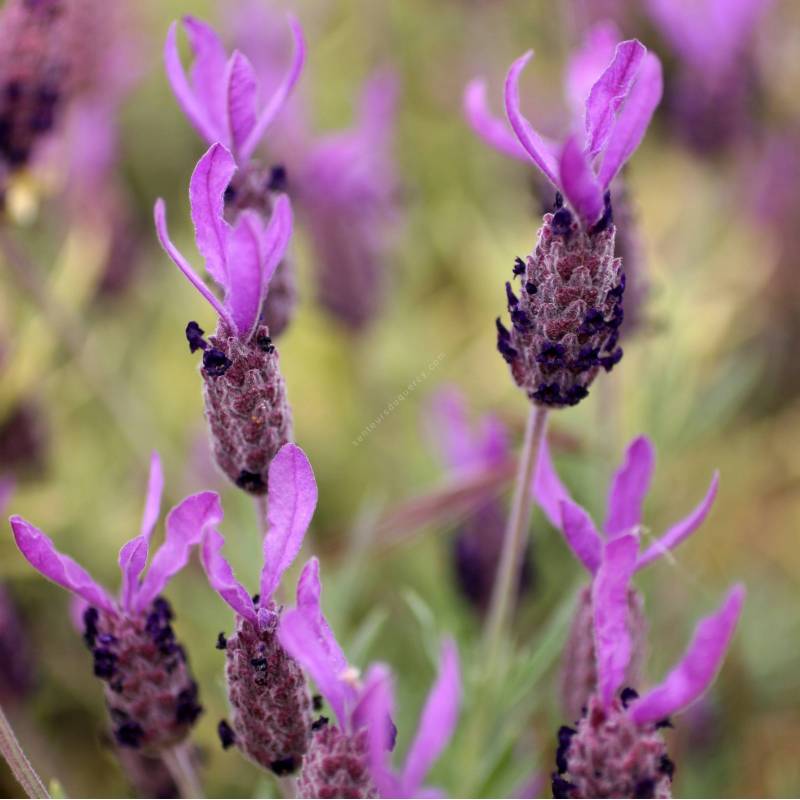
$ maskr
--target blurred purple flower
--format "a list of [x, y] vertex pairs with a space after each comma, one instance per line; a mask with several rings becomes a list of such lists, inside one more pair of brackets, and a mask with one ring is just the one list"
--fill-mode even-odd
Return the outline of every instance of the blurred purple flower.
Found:
[[204, 22], [189, 16], [183, 18], [183, 26], [189, 39], [194, 61], [188, 79], [181, 63], [177, 47], [177, 23], [173, 22], [168, 31], [165, 47], [165, 60], [168, 78], [180, 106], [191, 123], [209, 145], [220, 142], [234, 155], [242, 166], [250, 159], [265, 133], [286, 102], [301, 74], [305, 58], [305, 47], [302, 30], [297, 19], [289, 14], [288, 21], [295, 44], [294, 59], [286, 75], [268, 99], [260, 96], [259, 79], [252, 64], [244, 54], [236, 50], [228, 59], [224, 46], [214, 30]]
[[[433, 441], [448, 470], [457, 478], [496, 468], [512, 457], [506, 429], [500, 419], [492, 415], [485, 416], [476, 428], [470, 426], [463, 396], [452, 386], [440, 390], [432, 399], [427, 410], [426, 418], [428, 438]], [[487, 612], [500, 557], [505, 526], [505, 511], [499, 498], [491, 498], [475, 510], [469, 517], [459, 524], [453, 544], [453, 559], [458, 586], [465, 598], [483, 615]], [[532, 577], [531, 544], [528, 537], [519, 576], [518, 597], [530, 588]]]
[[88, 604], [83, 614], [84, 638], [94, 657], [94, 674], [105, 682], [105, 695], [118, 743], [123, 746], [140, 747], [153, 751], [171, 747], [186, 736], [202, 710], [197, 701], [197, 686], [191, 675], [183, 647], [176, 641], [170, 622], [173, 617], [169, 604], [160, 596], [170, 579], [187, 564], [192, 547], [199, 543], [204, 531], [222, 520], [222, 510], [216, 493], [202, 492], [188, 497], [170, 511], [166, 520], [166, 539], [153, 557], [146, 575], [142, 578], [148, 557], [150, 538], [159, 516], [163, 481], [160, 459], [154, 452], [140, 534], [123, 546], [118, 557], [123, 581], [116, 600], [76, 562], [58, 552], [53, 543], [44, 533], [19, 516], [12, 516], [10, 522], [17, 545], [25, 558], [43, 575], [83, 599]]
[[329, 313], [351, 331], [359, 332], [377, 317], [386, 293], [387, 263], [391, 235], [398, 220], [399, 184], [391, 151], [398, 90], [396, 77], [390, 71], [374, 74], [362, 91], [357, 121], [351, 129], [313, 138], [300, 156], [296, 182], [292, 185], [297, 197], [299, 212], [307, 224], [313, 247], [318, 301]]
[[263, 542], [263, 563], [259, 593], [254, 599], [235, 578], [231, 566], [220, 553], [225, 541], [218, 531], [209, 528], [203, 539], [202, 560], [211, 585], [236, 614], [236, 634], [219, 643], [226, 651], [226, 677], [233, 724], [221, 723], [220, 734], [225, 747], [234, 742], [241, 751], [261, 766], [280, 774], [292, 772], [301, 764], [311, 733], [311, 700], [300, 668], [281, 646], [276, 634], [281, 612], [273, 598], [283, 575], [299, 553], [317, 503], [317, 488], [312, 468], [303, 451], [293, 444], [285, 444], [273, 460], [269, 469], [267, 529]]
[[771, 4], [771, 0], [649, 0], [645, 5], [651, 18], [680, 60], [679, 70], [672, 85], [670, 108], [676, 125], [689, 144], [702, 153], [719, 151], [752, 131], [754, 121], [751, 108], [757, 85], [757, 67], [754, 49], [755, 35], [760, 20]]
[[741, 584], [732, 588], [718, 610], [698, 623], [693, 638], [682, 658], [662, 682], [640, 697], [629, 688], [622, 689], [633, 649], [628, 623], [629, 582], [637, 566], [639, 545], [637, 534], [621, 533], [603, 544], [592, 587], [592, 600], [598, 686], [576, 728], [561, 727], [558, 735], [557, 770], [553, 775], [553, 797], [669, 797], [674, 768], [657, 728], [669, 723], [669, 717], [683, 710], [700, 697], [712, 683], [723, 659], [741, 612], [745, 591]]
[[213, 144], [198, 163], [191, 178], [189, 193], [197, 247], [205, 260], [206, 270], [225, 295], [220, 302], [170, 240], [166, 225], [164, 200], [159, 199], [155, 206], [155, 226], [163, 249], [220, 317], [216, 333], [207, 342], [198, 323], [190, 322], [185, 332], [192, 352], [202, 349], [205, 406], [217, 465], [238, 487], [255, 494], [266, 493], [268, 465], [278, 450], [291, 436], [291, 417], [277, 352], [266, 326], [260, 324], [260, 314], [274, 271], [285, 254], [292, 232], [292, 213], [287, 196], [278, 197], [268, 224], [256, 210], [242, 210], [233, 226], [224, 217], [224, 195], [237, 168], [233, 157], [223, 144]]
[[[540, 461], [540, 469], [543, 479], [534, 489], [537, 500], [554, 526], [561, 530], [568, 545], [592, 577], [596, 576], [601, 563], [604, 542], [640, 530], [643, 504], [652, 477], [655, 461], [655, 450], [650, 440], [643, 436], [634, 439], [628, 447], [624, 464], [617, 470], [611, 484], [607, 514], [602, 533], [598, 532], [589, 514], [571, 498], [555, 472], [547, 452]], [[563, 707], [570, 717], [577, 717], [596, 687], [597, 678], [591, 592], [588, 586], [580, 593], [562, 660], [560, 693]], [[691, 513], [672, 526], [637, 558], [635, 570], [641, 569], [676, 547], [700, 526], [710, 511], [718, 489], [718, 474], [715, 473], [705, 497]], [[637, 683], [644, 658], [646, 626], [641, 595], [632, 587], [628, 594], [628, 630], [632, 644], [627, 676], [628, 683]]]
[[422, 789], [426, 772], [448, 741], [455, 727], [460, 699], [460, 680], [456, 650], [453, 642], [446, 642], [443, 648], [438, 679], [430, 693], [404, 767], [400, 775], [393, 773], [388, 762], [388, 752], [394, 748], [393, 697], [390, 672], [383, 664], [372, 665], [361, 682], [356, 670], [349, 665], [322, 612], [320, 604], [321, 587], [317, 559], [311, 559], [304, 568], [297, 586], [297, 608], [284, 612], [279, 629], [280, 642], [308, 672], [336, 715], [338, 726], [322, 716], [314, 725], [314, 734], [298, 785], [300, 797], [401, 797], [431, 796]]

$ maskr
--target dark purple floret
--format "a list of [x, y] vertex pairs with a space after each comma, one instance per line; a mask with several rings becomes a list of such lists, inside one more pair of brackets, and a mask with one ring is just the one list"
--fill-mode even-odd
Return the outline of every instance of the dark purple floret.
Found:
[[216, 348], [208, 348], [203, 355], [203, 367], [208, 375], [215, 378], [223, 376], [232, 365], [232, 361], [220, 350]]
[[640, 697], [637, 691], [630, 687], [624, 687], [620, 694], [620, 699], [622, 703], [623, 707], [627, 708], [630, 702]]
[[571, 797], [570, 792], [574, 789], [573, 785], [556, 773], [553, 773], [551, 786], [553, 798], [556, 800], [562, 800]]
[[270, 763], [270, 768], [273, 773], [278, 776], [290, 775], [295, 769], [297, 765], [296, 761], [294, 757], [289, 756], [289, 757], [277, 760]]
[[596, 235], [608, 229], [613, 223], [613, 213], [611, 203], [610, 191], [606, 191], [604, 198], [604, 209], [603, 214], [590, 230], [590, 235]]
[[572, 232], [573, 216], [569, 209], [561, 207], [553, 214], [552, 223], [552, 231], [554, 235], [566, 237]]
[[566, 726], [561, 726], [558, 731], [557, 738], [558, 745], [556, 755], [556, 763], [559, 774], [562, 774], [567, 771], [567, 765], [566, 754], [570, 746], [573, 737], [577, 731], [573, 728]]
[[236, 479], [235, 484], [244, 490], [253, 493], [261, 493], [266, 487], [264, 482], [259, 474], [243, 470]]
[[311, 730], [314, 731], [318, 730], [324, 727], [329, 724], [329, 718], [321, 714], [311, 725]]
[[217, 732], [223, 749], [226, 750], [235, 744], [236, 738], [235, 733], [227, 721], [223, 719], [219, 723], [217, 727]]
[[675, 765], [673, 761], [665, 754], [661, 757], [660, 764], [660, 769], [662, 773], [668, 776], [671, 781], [674, 776], [675, 769]]
[[97, 624], [99, 617], [99, 613], [97, 609], [91, 606], [86, 608], [83, 614], [84, 632], [83, 637], [86, 644], [89, 648], [93, 649], [98, 632]]
[[517, 257], [514, 262], [513, 273], [516, 276], [523, 275], [526, 270], [526, 266], [524, 261], [519, 257]]
[[314, 711], [321, 711], [324, 705], [322, 696], [319, 694], [315, 694], [312, 698], [312, 706]]
[[190, 321], [187, 325], [185, 331], [186, 338], [189, 344], [191, 353], [193, 353], [200, 349], [205, 351], [208, 347], [208, 344], [203, 337], [204, 332], [196, 321]]
[[267, 184], [267, 190], [271, 192], [286, 192], [288, 187], [288, 177], [286, 168], [282, 165], [276, 165], [271, 168]]
[[506, 282], [505, 286], [508, 306], [509, 310], [510, 310], [517, 306], [519, 302], [511, 287], [510, 282]]
[[198, 687], [195, 681], [191, 681], [188, 687], [181, 691], [177, 698], [175, 719], [177, 723], [192, 725], [203, 712], [203, 708], [198, 702]]
[[215, 647], [220, 650], [225, 650], [227, 646], [227, 642], [224, 633], [220, 632], [217, 639]]
[[537, 293], [537, 288], [535, 284], [528, 280], [525, 284], [525, 289], [527, 293], [532, 295]]
[[114, 729], [114, 735], [118, 744], [125, 747], [137, 748], [141, 746], [144, 736], [144, 732], [140, 725], [133, 721], [126, 721]]
[[114, 674], [117, 657], [114, 653], [107, 649], [103, 648], [95, 648], [93, 651], [94, 664], [93, 669], [95, 676], [104, 679], [110, 679]]

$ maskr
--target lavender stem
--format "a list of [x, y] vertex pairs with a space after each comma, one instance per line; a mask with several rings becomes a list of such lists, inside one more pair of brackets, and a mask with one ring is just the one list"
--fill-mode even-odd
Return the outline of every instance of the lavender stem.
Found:
[[199, 800], [205, 796], [190, 757], [187, 744], [183, 743], [165, 751], [161, 755], [163, 761], [173, 778], [179, 790], [181, 797]]
[[527, 421], [522, 452], [519, 461], [512, 505], [505, 532], [501, 557], [496, 576], [484, 633], [487, 657], [486, 663], [487, 674], [491, 674], [496, 666], [500, 647], [509, 626], [514, 597], [516, 592], [524, 541], [533, 502], [531, 486], [540, 446], [546, 431], [547, 411], [544, 407], [533, 405]]
[[13, 774], [29, 798], [50, 798], [50, 795], [22, 749], [5, 714], [0, 706], [0, 751], [8, 764]]

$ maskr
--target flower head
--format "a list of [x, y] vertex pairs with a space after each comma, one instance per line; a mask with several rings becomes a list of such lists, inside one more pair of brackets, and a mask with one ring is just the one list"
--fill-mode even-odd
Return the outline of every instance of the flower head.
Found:
[[224, 748], [234, 744], [253, 761], [278, 774], [292, 773], [300, 764], [306, 751], [311, 732], [311, 701], [305, 680], [299, 667], [278, 641], [276, 631], [282, 611], [272, 599], [282, 576], [297, 556], [316, 507], [317, 489], [311, 465], [302, 450], [293, 444], [286, 444], [270, 464], [267, 527], [263, 545], [263, 563], [259, 594], [253, 598], [235, 578], [232, 569], [220, 552], [225, 542], [217, 530], [206, 531], [202, 549], [203, 563], [211, 585], [236, 614], [236, 633], [227, 639], [221, 634], [218, 646], [226, 651], [226, 677], [233, 725], [221, 722], [219, 732]]
[[295, 44], [294, 58], [287, 73], [268, 99], [260, 97], [261, 90], [255, 70], [246, 56], [237, 50], [228, 58], [224, 47], [214, 30], [204, 22], [188, 16], [182, 19], [195, 58], [188, 79], [177, 51], [177, 22], [170, 25], [165, 46], [165, 59], [168, 78], [177, 100], [188, 119], [208, 144], [221, 143], [243, 164], [249, 160], [272, 122], [284, 106], [301, 74], [305, 57], [305, 47], [300, 23], [291, 14], [287, 19]]
[[293, 184], [301, 214], [306, 220], [314, 249], [314, 264], [317, 270], [318, 299], [324, 308], [353, 332], [362, 330], [377, 316], [385, 295], [388, 252], [391, 234], [397, 220], [400, 192], [392, 151], [392, 137], [395, 121], [398, 89], [396, 76], [387, 71], [374, 74], [362, 91], [357, 121], [350, 129], [312, 138], [302, 152], [297, 154], [298, 162], [296, 180]]
[[10, 522], [17, 545], [25, 558], [43, 575], [81, 598], [86, 604], [83, 616], [85, 627], [84, 638], [94, 657], [94, 674], [105, 682], [105, 692], [118, 743], [154, 751], [170, 746], [184, 737], [202, 710], [197, 701], [197, 686], [191, 676], [183, 647], [176, 642], [170, 623], [173, 617], [169, 604], [160, 596], [170, 579], [186, 565], [192, 547], [200, 542], [204, 532], [222, 520], [222, 511], [217, 493], [204, 492], [188, 497], [170, 511], [167, 517], [165, 542], [155, 553], [145, 574], [151, 536], [159, 516], [163, 477], [159, 457], [153, 454], [147, 496], [139, 535], [124, 545], [118, 554], [123, 583], [116, 599], [72, 559], [58, 552], [53, 543], [44, 533], [19, 516], [12, 516]]
[[428, 796], [421, 794], [425, 774], [449, 740], [455, 727], [460, 699], [460, 680], [456, 650], [453, 642], [446, 642], [442, 651], [439, 676], [430, 693], [404, 767], [399, 774], [392, 771], [387, 754], [394, 748], [395, 730], [392, 721], [394, 703], [391, 674], [384, 665], [372, 665], [361, 681], [358, 671], [350, 666], [322, 612], [320, 604], [321, 587], [317, 559], [311, 559], [304, 568], [297, 586], [297, 607], [284, 613], [279, 630], [280, 642], [308, 672], [336, 715], [335, 725], [323, 717], [315, 725], [314, 735], [299, 783], [301, 796], [384, 797], [407, 797]]
[[662, 682], [641, 696], [627, 688], [622, 691], [633, 648], [628, 624], [629, 608], [628, 601], [629, 583], [637, 564], [639, 543], [637, 534], [624, 533], [604, 543], [592, 587], [593, 622], [597, 673], [597, 690], [589, 699], [585, 712], [576, 729], [564, 727], [560, 730], [556, 772], [553, 776], [553, 789], [555, 797], [617, 797], [668, 797], [674, 765], [668, 757], [658, 727], [702, 696], [713, 681], [723, 659], [741, 612], [745, 592], [741, 584], [733, 587], [718, 610], [699, 622], [686, 652]]
[[190, 200], [197, 247], [205, 259], [206, 269], [224, 293], [224, 301], [220, 301], [171, 242], [166, 226], [164, 202], [160, 199], [155, 206], [156, 229], [161, 243], [172, 260], [220, 315], [216, 333], [207, 342], [199, 325], [191, 321], [185, 330], [191, 352], [203, 350], [202, 367], [205, 406], [217, 465], [237, 486], [253, 494], [266, 493], [268, 465], [280, 447], [291, 438], [291, 414], [279, 365], [279, 357], [267, 327], [259, 321], [271, 279], [286, 250], [293, 229], [289, 200], [284, 196], [277, 197], [268, 225], [255, 209], [242, 210], [232, 226], [224, 217], [224, 197], [236, 168], [232, 155], [222, 144], [214, 144], [199, 161], [190, 181]]
[[514, 62], [507, 76], [505, 87], [505, 108], [512, 132], [488, 111], [485, 80], [477, 79], [469, 84], [465, 93], [465, 110], [469, 121], [478, 134], [494, 148], [516, 159], [533, 162], [550, 182], [564, 197], [578, 217], [583, 228], [588, 229], [597, 224], [605, 211], [604, 195], [616, 175], [641, 142], [662, 92], [660, 61], [637, 40], [622, 41], [613, 48], [610, 38], [614, 29], [604, 25], [595, 28], [583, 47], [569, 63], [566, 80], [567, 95], [574, 118], [573, 130], [561, 144], [546, 138], [536, 131], [520, 110], [519, 77], [534, 53], [529, 51]]

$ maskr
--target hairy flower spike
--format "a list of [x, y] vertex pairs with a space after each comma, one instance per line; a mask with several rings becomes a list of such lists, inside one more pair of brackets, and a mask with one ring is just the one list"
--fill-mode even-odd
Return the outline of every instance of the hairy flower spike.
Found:
[[83, 613], [83, 639], [93, 658], [93, 672], [105, 685], [105, 696], [117, 744], [154, 754], [183, 740], [202, 711], [198, 698], [198, 688], [192, 677], [184, 648], [176, 640], [172, 626], [173, 612], [161, 594], [168, 581], [187, 564], [191, 548], [201, 540], [205, 532], [223, 519], [217, 494], [205, 492], [188, 497], [167, 514], [165, 542], [154, 555], [143, 578], [142, 574], [148, 561], [149, 541], [159, 516], [163, 479], [160, 460], [154, 452], [151, 462], [150, 478], [140, 534], [123, 546], [119, 555], [122, 583], [118, 599], [114, 599], [76, 562], [58, 552], [53, 543], [44, 533], [19, 516], [12, 516], [10, 523], [17, 545], [26, 559], [46, 577], [72, 592], [86, 604]]
[[513, 378], [534, 403], [557, 408], [576, 404], [588, 394], [588, 387], [601, 369], [610, 370], [621, 359], [622, 351], [617, 345], [619, 328], [623, 318], [622, 299], [625, 284], [621, 260], [614, 257], [615, 229], [612, 222], [597, 233], [584, 232], [575, 222], [570, 212], [564, 207], [553, 214], [546, 214], [534, 252], [528, 257], [524, 274], [520, 275], [522, 286], [536, 291], [522, 291], [518, 297], [507, 283], [506, 290], [512, 325], [510, 332], [498, 321], [498, 350], [509, 364]]
[[311, 736], [312, 700], [301, 668], [283, 647], [275, 633], [283, 610], [271, 600], [284, 572], [290, 566], [300, 549], [317, 502], [317, 489], [310, 463], [300, 448], [288, 443], [278, 453], [270, 465], [267, 521], [268, 528], [263, 545], [264, 560], [259, 593], [252, 597], [235, 578], [232, 569], [221, 553], [225, 539], [215, 530], [207, 532], [203, 540], [202, 561], [211, 585], [235, 612], [236, 632], [226, 639], [221, 633], [216, 646], [226, 652], [226, 678], [233, 725], [223, 721], [217, 729], [224, 749], [235, 744], [245, 755], [264, 768], [280, 775], [291, 773], [300, 767]]

